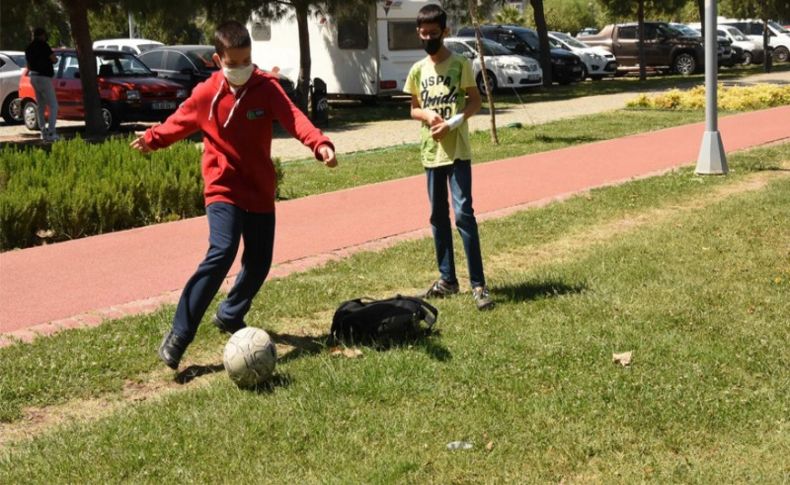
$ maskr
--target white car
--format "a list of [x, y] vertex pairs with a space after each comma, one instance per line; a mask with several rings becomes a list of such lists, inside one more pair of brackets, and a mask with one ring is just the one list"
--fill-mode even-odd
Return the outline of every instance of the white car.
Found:
[[[779, 24], [773, 21], [768, 21], [769, 41], [769, 45], [773, 50], [772, 55], [775, 61], [784, 62], [790, 61], [790, 32]], [[751, 40], [763, 45], [763, 24], [762, 20], [748, 19], [738, 19], [718, 18], [718, 24], [719, 28], [729, 25], [736, 27]]]
[[117, 39], [108, 39], [95, 41], [93, 44], [93, 49], [124, 51], [136, 55], [138, 55], [148, 50], [165, 45], [162, 43], [157, 41], [146, 39], [122, 38]]
[[19, 80], [23, 70], [26, 66], [25, 53], [18, 51], [0, 51], [0, 116], [8, 123], [20, 123], [22, 120], [22, 114], [21, 103], [18, 97], [18, 90]]
[[600, 46], [590, 46], [582, 41], [573, 37], [568, 34], [559, 32], [549, 32], [549, 37], [552, 47], [559, 47], [570, 51], [579, 56], [582, 60], [584, 64], [584, 70], [582, 79], [589, 77], [595, 80], [599, 80], [605, 77], [612, 77], [616, 74], [618, 65], [615, 55]]
[[[533, 58], [513, 54], [510, 50], [498, 43], [487, 39], [482, 39], [487, 73], [488, 71], [489, 84], [493, 90], [506, 87], [516, 88], [525, 87], [541, 86], [543, 82], [543, 72], [538, 62]], [[445, 39], [445, 45], [452, 51], [460, 54], [472, 60], [473, 68], [476, 82], [481, 93], [485, 92], [482, 69], [477, 50], [476, 39], [472, 37], [451, 37]]]
[[[741, 63], [746, 65], [751, 64], [761, 64], [764, 59], [764, 51], [762, 42], [753, 41], [736, 27], [731, 25], [721, 24], [718, 27], [718, 36], [727, 38], [733, 45], [742, 49], [743, 51]], [[702, 27], [701, 23], [691, 23], [687, 25], [696, 30], [701, 31]]]

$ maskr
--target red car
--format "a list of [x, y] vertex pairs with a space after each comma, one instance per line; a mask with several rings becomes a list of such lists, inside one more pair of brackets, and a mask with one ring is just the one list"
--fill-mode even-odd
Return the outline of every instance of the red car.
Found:
[[[161, 121], [175, 111], [178, 106], [187, 96], [187, 90], [177, 83], [159, 78], [148, 67], [132, 54], [118, 51], [95, 50], [98, 75], [97, 79], [102, 108], [102, 115], [107, 129], [116, 129], [121, 122], [130, 121]], [[53, 51], [58, 59], [54, 67], [55, 71], [53, 82], [58, 102], [58, 119], [84, 121], [84, 111], [82, 91], [77, 54], [75, 49], [57, 49]], [[19, 82], [19, 97], [21, 101], [23, 117], [26, 127], [31, 130], [39, 130], [35, 94], [26, 69]]]

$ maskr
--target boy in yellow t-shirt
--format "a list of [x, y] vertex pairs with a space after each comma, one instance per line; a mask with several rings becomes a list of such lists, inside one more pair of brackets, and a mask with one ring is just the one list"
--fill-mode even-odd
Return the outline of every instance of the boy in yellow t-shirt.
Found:
[[448, 184], [452, 197], [456, 225], [463, 241], [473, 294], [478, 310], [490, 309], [494, 304], [486, 287], [482, 261], [478, 228], [472, 205], [471, 174], [471, 150], [467, 120], [481, 109], [481, 99], [475, 83], [470, 61], [463, 56], [453, 53], [443, 45], [443, 40], [448, 34], [446, 13], [438, 5], [430, 4], [420, 8], [417, 19], [417, 32], [428, 56], [411, 67], [404, 90], [412, 95], [411, 117], [422, 122], [421, 131], [421, 145], [422, 163], [426, 170], [431, 212], [430, 220], [433, 233], [440, 276], [425, 293], [425, 297], [443, 297], [458, 293], [459, 286], [455, 271], [451, 224], [449, 216]]

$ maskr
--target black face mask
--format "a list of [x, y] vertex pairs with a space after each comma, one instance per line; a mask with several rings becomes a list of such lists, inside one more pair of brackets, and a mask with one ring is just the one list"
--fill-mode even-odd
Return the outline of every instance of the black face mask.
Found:
[[441, 37], [436, 38], [432, 38], [426, 39], [421, 39], [421, 42], [424, 49], [429, 55], [435, 55], [439, 51], [443, 44]]

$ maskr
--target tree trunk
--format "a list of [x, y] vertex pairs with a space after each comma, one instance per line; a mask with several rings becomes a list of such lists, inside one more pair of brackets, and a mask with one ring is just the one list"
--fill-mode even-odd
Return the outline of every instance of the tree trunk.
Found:
[[638, 45], [639, 67], [639, 77], [640, 81], [646, 81], [646, 63], [645, 44], [644, 21], [644, 0], [638, 0], [638, 10], [637, 14], [638, 20], [638, 24], [639, 40]]
[[300, 62], [300, 67], [298, 81], [296, 89], [299, 108], [306, 114], [308, 113], [308, 103], [311, 80], [311, 62], [310, 41], [308, 27], [309, 6], [307, 2], [295, 2], [294, 6], [296, 13], [299, 40]]
[[76, 45], [85, 114], [86, 132], [86, 138], [102, 137], [106, 131], [101, 114], [101, 103], [98, 89], [95, 57], [93, 51], [87, 15], [87, 6], [85, 0], [68, 0], [63, 2], [68, 11], [73, 40]]
[[772, 70], [772, 57], [770, 49], [769, 51], [770, 38], [768, 26], [768, 21], [767, 16], [764, 15], [762, 20], [763, 22], [763, 44], [765, 56], [764, 57], [764, 69], [766, 73], [771, 72]]
[[529, 0], [533, 10], [534, 19], [539, 37], [540, 55], [540, 62], [543, 73], [543, 83], [545, 87], [551, 87], [553, 82], [551, 65], [550, 48], [548, 37], [548, 33], [543, 4], [543, 0]]
[[485, 90], [485, 94], [487, 99], [490, 116], [491, 139], [494, 144], [499, 144], [497, 132], [495, 110], [492, 91], [489, 81], [486, 68], [484, 52], [482, 44], [482, 40], [476, 8], [476, 0], [468, 0], [469, 12], [471, 17], [475, 31], [477, 49], [479, 53], [479, 57], [481, 64], [481, 72]]

